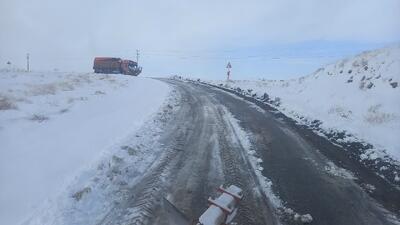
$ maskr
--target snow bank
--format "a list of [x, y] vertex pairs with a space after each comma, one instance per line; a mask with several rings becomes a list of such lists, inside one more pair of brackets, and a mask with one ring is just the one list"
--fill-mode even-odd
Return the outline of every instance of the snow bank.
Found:
[[150, 117], [157, 112], [170, 91], [169, 86], [157, 80], [117, 75], [54, 73], [40, 73], [6, 72], [2, 71], [0, 77], [0, 224], [18, 224], [28, 217], [46, 199], [50, 199], [58, 193], [77, 175], [89, 165], [99, 159], [107, 147], [136, 131]]
[[[372, 144], [383, 151], [374, 152], [366, 157], [379, 157], [379, 152], [391, 155], [395, 160], [400, 160], [400, 89], [399, 85], [400, 79], [400, 46], [392, 47], [363, 53], [355, 57], [346, 59], [319, 69], [313, 74], [296, 79], [286, 80], [232, 81], [227, 84], [231, 87], [239, 88], [252, 95], [263, 96], [265, 92], [279, 105], [279, 109], [293, 118], [304, 118], [310, 121], [317, 119], [321, 121], [323, 129], [345, 130], [356, 137]], [[226, 81], [210, 81], [215, 84], [226, 84]]]

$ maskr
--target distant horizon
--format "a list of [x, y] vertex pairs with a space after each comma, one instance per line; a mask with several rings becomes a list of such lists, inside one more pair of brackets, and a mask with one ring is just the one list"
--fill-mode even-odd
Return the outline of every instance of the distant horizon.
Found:
[[[183, 57], [179, 55], [187, 54], [187, 59], [182, 59], [187, 65], [191, 57], [194, 57], [191, 63], [198, 61], [206, 61], [211, 65], [219, 67], [220, 74], [214, 77], [220, 79], [224, 79], [226, 75], [225, 62], [231, 62], [234, 68], [232, 70], [232, 79], [236, 80], [247, 79], [253, 80], [258, 79], [270, 79], [274, 80], [285, 79], [292, 79], [308, 75], [320, 68], [345, 58], [354, 56], [366, 51], [373, 51], [379, 49], [399, 46], [400, 42], [386, 43], [355, 43], [347, 42], [335, 43], [319, 42], [310, 42], [298, 44], [293, 44], [290, 48], [297, 50], [308, 46], [309, 52], [295, 52], [298, 54], [287, 54], [288, 47], [278, 46], [270, 46], [268, 51], [258, 53], [258, 55], [253, 53], [247, 49], [247, 55], [240, 51], [228, 51], [233, 56], [227, 57], [226, 51], [214, 52], [214, 55], [208, 56], [203, 53], [203, 57], [199, 53], [195, 56], [182, 52], [171, 54], [162, 53], [154, 54], [154, 51], [144, 52], [139, 61], [143, 67], [143, 73], [139, 76], [150, 77], [167, 77], [173, 75], [178, 75], [188, 77], [207, 79], [214, 78], [211, 76], [197, 75], [189, 72], [190, 68], [185, 72], [169, 72], [169, 73], [158, 71], [153, 73], [146, 71], [147, 64], [152, 64], [151, 59], [167, 58], [165, 59]], [[93, 58], [87, 59], [89, 62], [88, 69], [74, 70], [69, 70], [66, 67], [49, 69], [43, 68], [36, 68], [31, 54], [31, 72], [54, 72], [89, 73], [93, 72], [92, 65]], [[262, 70], [252, 73], [245, 70], [255, 64], [261, 69], [263, 63], [266, 65], [274, 65], [275, 73], [265, 71], [265, 75]], [[26, 70], [26, 65], [18, 65], [12, 64], [10, 69], [21, 70]], [[302, 66], [297, 73], [290, 74], [286, 72], [294, 68], [299, 69], [296, 65]], [[129, 59], [137, 61], [135, 57], [123, 57], [116, 55], [106, 55], [110, 57], [116, 57]], [[5, 69], [10, 68], [5, 64], [9, 61], [1, 62], [4, 66], [0, 68]], [[245, 61], [245, 66], [241, 69], [240, 64]], [[316, 55], [315, 50], [321, 51]], [[332, 51], [332, 46], [337, 48]], [[64, 65], [68, 65], [68, 59]], [[277, 48], [272, 51], [273, 47]], [[346, 47], [351, 45], [351, 48]], [[220, 63], [217, 66], [216, 62]]]

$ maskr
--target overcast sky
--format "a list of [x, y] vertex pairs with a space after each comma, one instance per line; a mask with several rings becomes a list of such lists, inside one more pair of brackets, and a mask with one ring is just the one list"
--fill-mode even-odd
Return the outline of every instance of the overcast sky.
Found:
[[135, 59], [136, 49], [140, 49], [141, 55], [139, 62], [143, 67], [143, 74], [158, 76], [174, 74], [181, 74], [207, 78], [224, 77], [226, 61], [232, 61], [233, 75], [238, 79], [263, 77], [270, 78], [285, 78], [303, 75], [310, 73], [321, 65], [361, 51], [389, 45], [400, 41], [400, 0], [295, 0], [217, 1], [213, 0], [191, 1], [148, 0], [144, 1], [122, 0], [67, 0], [63, 1], [49, 0], [0, 0], [0, 67], [4, 67], [9, 60], [17, 67], [24, 67], [26, 54], [30, 52], [32, 68], [36, 70], [92, 71], [93, 56], [111, 56]]

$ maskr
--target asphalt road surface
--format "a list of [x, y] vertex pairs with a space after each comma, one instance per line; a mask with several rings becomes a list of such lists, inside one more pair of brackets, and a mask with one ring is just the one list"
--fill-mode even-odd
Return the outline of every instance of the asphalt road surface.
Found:
[[[311, 132], [304, 132], [282, 115], [272, 109], [256, 107], [255, 105], [232, 94], [206, 85], [170, 80], [162, 80], [173, 86], [181, 95], [180, 109], [168, 123], [162, 136], [161, 141], [165, 149], [140, 182], [130, 190], [131, 195], [104, 218], [101, 224], [179, 224], [170, 221], [167, 217], [186, 217], [192, 223], [207, 207], [207, 197], [216, 195], [215, 189], [221, 184], [235, 184], [244, 190], [244, 198], [240, 205], [235, 222], [241, 225], [270, 224], [302, 224], [294, 218], [294, 213], [311, 214], [313, 218], [312, 224], [394, 224], [395, 216], [399, 211], [398, 191], [373, 174], [358, 168], [349, 167], [344, 170], [335, 164], [337, 157], [332, 161], [327, 151], [334, 155], [341, 155], [336, 147]], [[248, 135], [251, 147], [262, 160], [263, 175], [272, 181], [273, 192], [281, 199], [285, 207], [292, 209], [295, 213], [280, 208], [276, 209], [263, 190], [259, 180], [251, 165], [237, 128], [230, 119], [232, 116], [237, 119], [240, 126]], [[164, 196], [181, 212], [167, 213]], [[361, 185], [363, 177], [368, 177], [371, 191]], [[136, 217], [125, 217], [134, 210]]]

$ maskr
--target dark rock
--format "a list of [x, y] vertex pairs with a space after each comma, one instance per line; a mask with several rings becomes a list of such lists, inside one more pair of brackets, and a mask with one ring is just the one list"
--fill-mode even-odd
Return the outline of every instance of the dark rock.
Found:
[[261, 99], [264, 101], [268, 101], [269, 99], [269, 95], [266, 93], [264, 93]]
[[347, 83], [349, 83], [353, 82], [353, 76], [351, 76], [347, 81]]
[[91, 188], [89, 187], [85, 187], [85, 188], [79, 191], [75, 192], [72, 196], [72, 198], [73, 198], [77, 201], [81, 200], [84, 195], [90, 192], [91, 192]]

